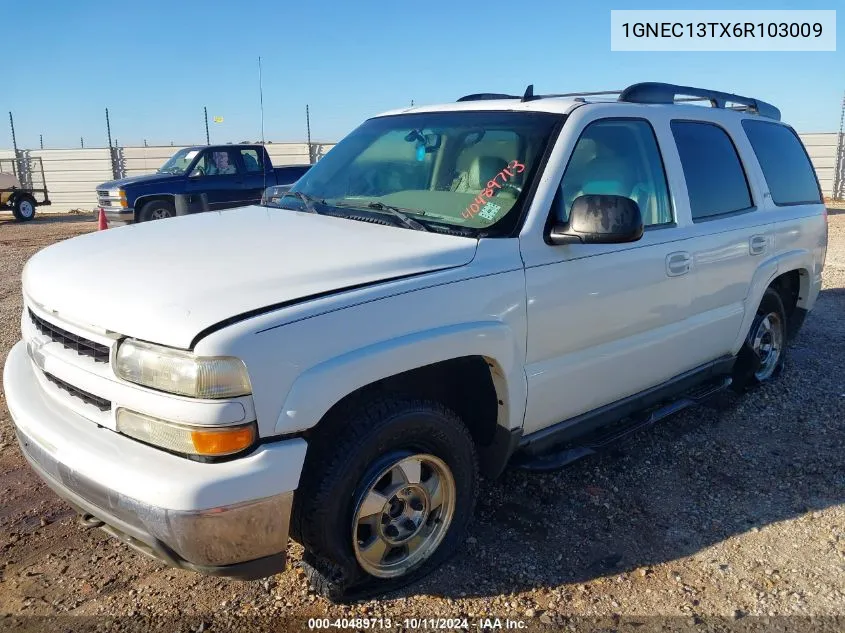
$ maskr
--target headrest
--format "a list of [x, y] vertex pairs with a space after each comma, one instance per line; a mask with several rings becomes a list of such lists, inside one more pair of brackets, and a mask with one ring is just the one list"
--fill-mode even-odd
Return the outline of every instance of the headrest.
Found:
[[589, 161], [584, 170], [585, 181], [582, 185], [583, 193], [588, 194], [600, 194], [629, 196], [634, 186], [636, 180], [635, 175], [628, 161], [614, 157], [597, 157]]
[[478, 156], [473, 159], [468, 170], [468, 186], [472, 189], [482, 189], [486, 188], [487, 183], [491, 180], [509, 164], [506, 161], [498, 157], [484, 156]]

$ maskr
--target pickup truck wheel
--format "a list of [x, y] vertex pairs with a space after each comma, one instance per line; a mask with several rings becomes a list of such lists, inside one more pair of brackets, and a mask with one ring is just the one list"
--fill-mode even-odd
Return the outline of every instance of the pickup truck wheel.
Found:
[[13, 214], [16, 219], [20, 221], [27, 221], [32, 220], [35, 216], [36, 200], [30, 196], [25, 194], [17, 197], [13, 203]]
[[142, 208], [140, 214], [140, 221], [144, 222], [172, 217], [176, 216], [175, 207], [172, 202], [165, 200], [154, 200], [145, 204]]
[[418, 580], [448, 559], [462, 543], [474, 509], [477, 488], [478, 470], [474, 443], [465, 425], [455, 413], [433, 401], [389, 399], [348, 409], [317, 432], [311, 441], [302, 478], [296, 493], [291, 534], [305, 546], [302, 566], [316, 591], [337, 602], [381, 594]]
[[778, 375], [783, 367], [786, 349], [787, 333], [787, 320], [780, 293], [769, 287], [764, 294], [745, 343], [738, 356], [733, 375], [733, 385], [736, 390], [743, 391], [772, 379]]

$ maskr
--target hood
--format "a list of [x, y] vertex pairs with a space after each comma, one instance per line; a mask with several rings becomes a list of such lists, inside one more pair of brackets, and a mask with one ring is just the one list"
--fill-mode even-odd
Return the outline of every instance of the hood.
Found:
[[134, 185], [144, 185], [161, 183], [183, 178], [183, 175], [154, 173], [124, 178], [103, 183], [98, 185], [97, 189], [110, 189], [123, 188]]
[[292, 211], [254, 206], [138, 224], [86, 234], [45, 248], [30, 259], [22, 275], [25, 295], [59, 317], [156, 343], [187, 349], [198, 333], [228, 318], [277, 304], [381, 280], [466, 265], [475, 255], [477, 240]]

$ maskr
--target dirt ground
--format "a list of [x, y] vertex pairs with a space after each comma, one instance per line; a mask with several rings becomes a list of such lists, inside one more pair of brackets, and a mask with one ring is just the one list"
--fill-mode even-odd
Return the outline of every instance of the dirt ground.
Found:
[[[587, 459], [555, 474], [531, 474], [511, 469], [495, 482], [484, 482], [474, 523], [462, 554], [420, 583], [384, 599], [337, 606], [310, 594], [296, 565], [300, 550], [291, 544], [289, 571], [264, 581], [239, 582], [170, 569], [134, 553], [99, 530], [79, 527], [73, 514], [27, 467], [16, 445], [2, 389], [0, 403], [0, 630], [60, 623], [78, 631], [84, 622], [111, 630], [159, 616], [176, 630], [196, 631], [244, 628], [308, 629], [308, 618], [378, 618], [358, 628], [424, 628], [441, 628], [449, 622], [408, 620], [412, 618], [466, 618], [468, 628], [484, 628], [482, 618], [509, 618], [515, 628], [587, 630], [735, 630], [845, 630], [845, 284], [845, 204], [829, 213], [830, 236], [823, 292], [790, 351], [781, 379], [741, 398], [730, 394], [663, 422], [610, 453]], [[0, 365], [19, 336], [21, 270], [27, 258], [44, 246], [97, 228], [88, 216], [43, 216], [28, 224], [14, 223], [9, 214], [0, 214]], [[91, 271], [92, 283], [99, 282], [99, 271]]]

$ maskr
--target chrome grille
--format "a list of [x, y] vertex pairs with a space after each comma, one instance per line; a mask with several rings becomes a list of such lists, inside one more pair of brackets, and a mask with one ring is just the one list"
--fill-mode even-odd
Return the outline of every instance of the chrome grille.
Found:
[[98, 204], [102, 207], [106, 207], [111, 206], [111, 200], [108, 191], [101, 190], [97, 190]]
[[31, 320], [36, 329], [42, 334], [46, 335], [53, 341], [59, 343], [64, 347], [76, 351], [79, 355], [90, 357], [96, 362], [108, 363], [110, 354], [109, 347], [81, 337], [49, 323], [34, 314], [30, 308], [29, 315]]
[[44, 371], [44, 375], [47, 379], [58, 387], [72, 396], [81, 400], [85, 403], [91, 405], [104, 412], [110, 411], [111, 407], [111, 402], [105, 399], [96, 396], [67, 383]]

